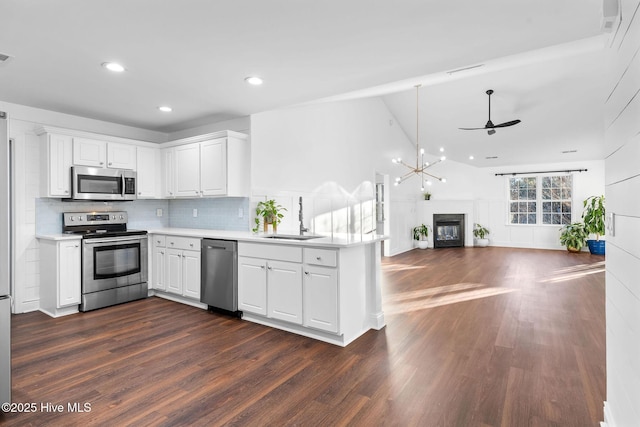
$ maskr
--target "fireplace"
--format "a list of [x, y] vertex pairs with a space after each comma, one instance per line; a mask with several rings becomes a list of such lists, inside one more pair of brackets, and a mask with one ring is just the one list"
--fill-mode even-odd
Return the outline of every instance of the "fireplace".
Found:
[[465, 235], [465, 214], [433, 214], [434, 234], [434, 248], [455, 247], [464, 247]]

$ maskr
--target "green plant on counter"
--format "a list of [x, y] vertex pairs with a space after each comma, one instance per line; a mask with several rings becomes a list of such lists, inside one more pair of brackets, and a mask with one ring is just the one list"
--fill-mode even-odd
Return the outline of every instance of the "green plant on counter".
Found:
[[274, 233], [277, 229], [277, 226], [285, 215], [281, 213], [287, 209], [276, 203], [274, 199], [269, 200], [258, 202], [256, 208], [255, 227], [251, 230], [255, 233], [257, 233], [259, 228], [260, 222], [262, 220], [265, 232], [267, 231], [268, 223], [273, 225]]
[[567, 248], [570, 252], [579, 252], [586, 243], [589, 233], [587, 232], [583, 223], [574, 223], [563, 226], [560, 230], [561, 231], [560, 238], [560, 243]]
[[605, 234], [605, 199], [604, 194], [600, 196], [592, 196], [583, 201], [584, 210], [582, 216], [584, 223], [584, 227], [587, 233], [596, 235], [596, 240], [599, 240], [600, 236]]

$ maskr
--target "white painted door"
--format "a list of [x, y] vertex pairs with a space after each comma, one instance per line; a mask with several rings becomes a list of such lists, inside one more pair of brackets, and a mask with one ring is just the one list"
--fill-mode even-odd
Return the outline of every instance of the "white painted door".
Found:
[[200, 195], [200, 164], [199, 143], [194, 143], [181, 146], [175, 147], [175, 195], [178, 197], [196, 197]]
[[137, 186], [138, 192], [137, 196], [140, 198], [156, 198], [160, 196], [159, 191], [159, 163], [158, 149], [146, 147], [137, 147], [136, 164], [137, 176]]
[[70, 193], [70, 171], [73, 161], [73, 146], [72, 137], [62, 135], [48, 134], [49, 154], [48, 196], [52, 196], [69, 197]]
[[337, 269], [333, 268], [313, 266], [305, 266], [303, 291], [304, 299], [304, 325], [310, 327], [334, 333], [338, 333], [338, 286]]
[[73, 137], [73, 164], [94, 167], [98, 167], [102, 168], [106, 167], [106, 141], [95, 140], [84, 138], [77, 138]]
[[182, 251], [177, 249], [166, 248], [165, 267], [166, 265], [165, 275], [166, 291], [169, 292], [181, 295], [183, 294], [182, 283]]
[[162, 189], [161, 191], [164, 197], [175, 197], [175, 148], [167, 148], [162, 150], [162, 168], [161, 166], [162, 174]]
[[200, 169], [201, 175], [200, 188], [202, 195], [206, 196], [225, 195], [227, 192], [227, 155], [226, 151], [227, 143], [227, 138], [222, 138], [209, 141], [200, 142]]
[[200, 300], [201, 286], [201, 251], [183, 251], [182, 257], [183, 263], [182, 267], [183, 269], [183, 288], [184, 296]]
[[59, 243], [59, 272], [58, 295], [58, 308], [70, 305], [75, 305], [80, 304], [81, 294], [81, 254], [80, 241], [63, 241]]
[[238, 259], [238, 304], [239, 310], [263, 315], [267, 315], [267, 276], [266, 269], [267, 265], [266, 260], [239, 256]]
[[166, 283], [165, 279], [166, 269], [166, 248], [162, 247], [157, 247], [154, 249], [153, 264], [153, 277], [152, 288], [160, 290], [166, 290]]
[[132, 145], [115, 143], [107, 143], [107, 167], [117, 169], [123, 169], [136, 170], [136, 146]]
[[302, 324], [302, 265], [297, 263], [274, 261], [269, 260], [267, 264], [268, 274], [267, 278], [268, 288], [268, 316], [272, 318], [278, 319], [298, 324]]

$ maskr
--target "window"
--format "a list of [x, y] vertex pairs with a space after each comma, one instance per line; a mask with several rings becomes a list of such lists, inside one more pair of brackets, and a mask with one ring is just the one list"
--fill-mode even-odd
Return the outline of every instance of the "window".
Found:
[[562, 225], [571, 223], [572, 201], [572, 175], [562, 176], [520, 177], [509, 178], [509, 224], [539, 224]]
[[555, 224], [562, 225], [571, 223], [572, 199], [572, 176], [552, 176], [542, 177], [542, 212], [543, 224]]

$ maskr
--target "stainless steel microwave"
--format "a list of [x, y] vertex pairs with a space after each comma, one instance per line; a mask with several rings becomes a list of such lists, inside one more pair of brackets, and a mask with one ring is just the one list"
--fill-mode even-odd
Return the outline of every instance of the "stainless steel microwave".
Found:
[[72, 186], [71, 199], [76, 200], [117, 201], [136, 200], [136, 171], [115, 169], [75, 166], [71, 168], [71, 178]]

